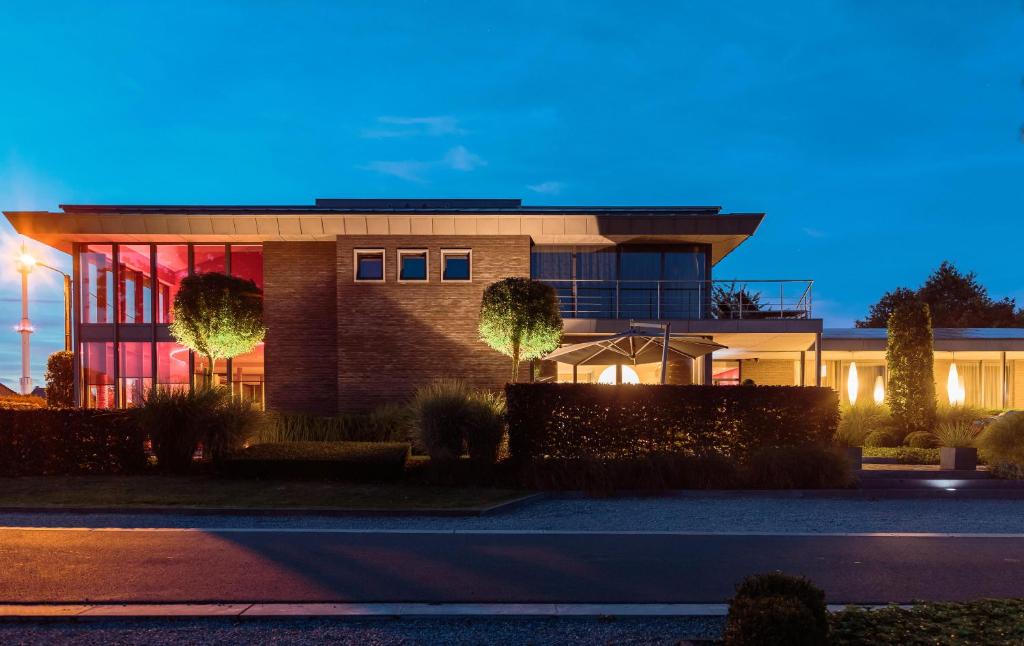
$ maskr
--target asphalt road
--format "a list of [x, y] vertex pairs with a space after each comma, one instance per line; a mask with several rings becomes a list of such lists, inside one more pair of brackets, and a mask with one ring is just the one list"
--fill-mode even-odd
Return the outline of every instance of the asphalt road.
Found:
[[748, 574], [776, 570], [808, 576], [825, 590], [831, 603], [878, 603], [1024, 596], [1024, 537], [722, 535], [542, 533], [367, 533], [260, 531], [101, 530], [97, 531], [4, 529], [0, 531], [0, 602], [139, 602], [288, 601], [439, 602], [721, 603], [732, 594], [735, 583]]

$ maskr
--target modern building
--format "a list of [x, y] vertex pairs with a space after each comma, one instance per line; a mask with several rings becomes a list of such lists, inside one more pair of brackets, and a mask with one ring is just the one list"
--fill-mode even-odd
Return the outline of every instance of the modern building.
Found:
[[[486, 285], [508, 276], [530, 276], [553, 285], [559, 293], [566, 344], [620, 332], [637, 320], [669, 323], [672, 334], [709, 338], [727, 348], [701, 360], [670, 362], [667, 378], [672, 383], [829, 384], [843, 389], [853, 371], [871, 394], [875, 375], [884, 377], [884, 338], [871, 331], [823, 331], [821, 320], [812, 317], [812, 280], [724, 280], [715, 276], [715, 266], [756, 232], [764, 214], [730, 213], [708, 206], [568, 207], [525, 206], [518, 200], [383, 200], [319, 199], [309, 206], [183, 206], [61, 205], [61, 212], [5, 212], [17, 232], [72, 255], [76, 394], [89, 407], [132, 407], [152, 387], [188, 387], [204, 370], [203, 359], [175, 343], [168, 332], [174, 296], [183, 276], [216, 270], [251, 279], [263, 290], [267, 337], [255, 351], [217, 366], [216, 379], [237, 394], [272, 409], [324, 414], [365, 409], [404, 398], [419, 385], [439, 377], [459, 377], [479, 387], [496, 388], [507, 382], [510, 360], [486, 347], [477, 333], [480, 298]], [[1024, 336], [1018, 338], [956, 339], [936, 351], [961, 367], [968, 399], [1024, 406]], [[521, 379], [607, 381], [609, 367], [540, 363], [522, 368]], [[624, 380], [657, 381], [661, 368], [644, 364], [622, 372]]]

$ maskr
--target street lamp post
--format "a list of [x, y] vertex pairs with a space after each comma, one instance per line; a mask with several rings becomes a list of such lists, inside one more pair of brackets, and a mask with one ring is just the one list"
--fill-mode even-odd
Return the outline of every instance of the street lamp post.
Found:
[[28, 274], [37, 266], [59, 273], [63, 278], [65, 350], [72, 351], [71, 327], [71, 276], [56, 268], [39, 262], [22, 247], [18, 263], [18, 269], [21, 274], [21, 294], [22, 316], [20, 323], [16, 329], [22, 336], [22, 376], [20, 380], [21, 394], [30, 394], [32, 389], [30, 367], [30, 335], [34, 330], [29, 319], [28, 310]]

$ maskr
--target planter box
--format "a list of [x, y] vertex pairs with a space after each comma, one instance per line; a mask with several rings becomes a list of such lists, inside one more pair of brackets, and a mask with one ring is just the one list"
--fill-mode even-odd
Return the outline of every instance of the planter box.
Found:
[[863, 455], [863, 447], [846, 447], [844, 451], [851, 468], [856, 471], [862, 469]]
[[972, 471], [976, 470], [977, 462], [977, 449], [964, 447], [958, 448], [942, 447], [940, 450], [940, 468], [943, 470], [963, 470]]

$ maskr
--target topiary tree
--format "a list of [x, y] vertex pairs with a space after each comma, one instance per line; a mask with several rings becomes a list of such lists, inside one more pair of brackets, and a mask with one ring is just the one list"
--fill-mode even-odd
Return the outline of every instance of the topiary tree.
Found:
[[928, 304], [915, 300], [902, 303], [894, 309], [888, 320], [888, 336], [886, 358], [890, 377], [886, 397], [893, 420], [903, 432], [931, 431], [935, 422], [936, 404], [933, 363], [933, 337], [930, 313]]
[[491, 284], [484, 292], [482, 299], [479, 328], [481, 338], [492, 348], [512, 358], [512, 383], [517, 381], [521, 361], [538, 358], [557, 348], [561, 335], [562, 325], [556, 292], [552, 287], [543, 283], [520, 277], [510, 277]]
[[59, 351], [51, 354], [48, 358], [46, 371], [44, 376], [46, 384], [46, 394], [47, 406], [55, 408], [65, 408], [74, 406], [73, 379], [73, 369], [74, 353], [70, 351]]
[[214, 375], [216, 359], [228, 359], [250, 351], [263, 340], [266, 331], [262, 317], [262, 294], [253, 281], [214, 272], [184, 277], [174, 301], [174, 320], [169, 327], [170, 334], [177, 342], [207, 358], [207, 377]]

